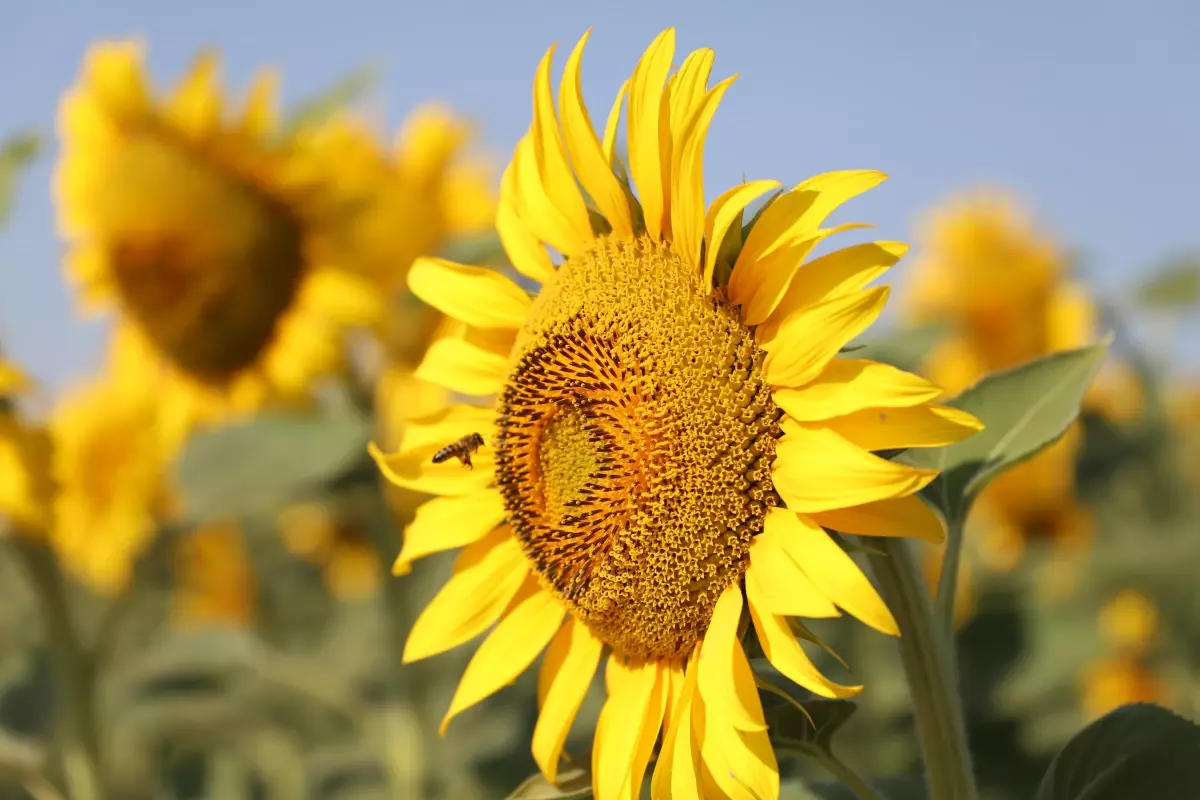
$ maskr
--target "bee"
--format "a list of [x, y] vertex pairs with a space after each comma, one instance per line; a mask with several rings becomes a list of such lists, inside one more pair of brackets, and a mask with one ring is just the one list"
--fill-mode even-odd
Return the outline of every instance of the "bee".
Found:
[[461, 463], [472, 469], [471, 455], [480, 447], [484, 445], [484, 440], [481, 434], [476, 432], [467, 435], [438, 450], [432, 457], [433, 463], [441, 463], [453, 457], [458, 458]]

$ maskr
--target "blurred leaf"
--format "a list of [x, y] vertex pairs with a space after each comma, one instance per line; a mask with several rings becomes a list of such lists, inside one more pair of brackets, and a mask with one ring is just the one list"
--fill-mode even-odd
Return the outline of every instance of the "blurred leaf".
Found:
[[550, 783], [540, 773], [530, 777], [508, 796], [507, 800], [562, 800], [566, 798], [584, 798], [592, 796], [591, 777], [585, 769], [578, 767], [572, 767], [559, 772], [557, 785]]
[[1190, 254], [1172, 259], [1138, 288], [1137, 301], [1144, 308], [1156, 310], [1178, 309], [1192, 306], [1200, 302], [1200, 254]]
[[756, 659], [752, 665], [761, 695], [766, 723], [769, 728], [771, 741], [777, 746], [802, 752], [818, 758], [832, 753], [832, 740], [839, 728], [847, 722], [858, 707], [850, 701], [822, 698], [800, 687], [781, 674], [765, 661]]
[[941, 510], [948, 519], [963, 519], [975, 497], [998, 475], [1034, 455], [1058, 439], [1077, 417], [1083, 398], [1107, 351], [1111, 337], [1092, 346], [1050, 355], [1005, 371], [990, 374], [947, 405], [970, 412], [985, 424], [984, 430], [956, 444], [936, 449], [907, 451], [902, 459], [915, 466], [942, 470], [940, 476], [922, 492], [923, 496]]
[[1200, 797], [1200, 727], [1161, 707], [1150, 704], [1133, 704], [1120, 707], [1084, 728], [1054, 758], [1037, 792], [1036, 800], [1126, 800], [1130, 798], [1173, 798]]
[[287, 138], [304, 128], [321, 124], [360, 98], [377, 84], [381, 76], [381, 70], [378, 65], [369, 64], [356, 69], [333, 85], [298, 103], [285, 117], [280, 129], [280, 138]]
[[918, 372], [928, 354], [946, 334], [947, 328], [944, 324], [929, 325], [897, 329], [877, 338], [873, 337], [856, 343], [853, 358], [883, 362], [908, 371]]
[[4, 223], [12, 209], [17, 184], [23, 168], [41, 152], [43, 142], [41, 134], [34, 132], [28, 132], [12, 136], [0, 144], [0, 226]]
[[370, 429], [369, 419], [350, 415], [334, 417], [281, 413], [257, 418], [246, 423], [199, 433], [192, 438], [176, 467], [176, 475], [183, 493], [188, 517], [193, 522], [249, 516], [274, 510], [342, 476], [364, 460]]
[[449, 241], [442, 250], [440, 257], [463, 264], [485, 266], [506, 266], [509, 262], [498, 234], [494, 230], [481, 233], [459, 236]]

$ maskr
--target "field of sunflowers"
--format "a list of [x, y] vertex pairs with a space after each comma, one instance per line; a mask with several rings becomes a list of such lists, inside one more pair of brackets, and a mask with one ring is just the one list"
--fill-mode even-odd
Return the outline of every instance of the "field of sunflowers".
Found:
[[[888, 176], [840, 165], [801, 180], [746, 177], [733, 186], [705, 184], [705, 141], [737, 84], [710, 50], [671, 28], [647, 36], [608, 95], [583, 91], [590, 35], [512, 57], [530, 65], [529, 125], [511, 152], [497, 152], [469, 112], [431, 100], [389, 131], [370, 112], [371, 72], [329, 77], [327, 90], [283, 104], [275, 69], [233, 86], [215, 49], [198, 52], [181, 76], [151, 75], [145, 39], [96, 39], [46, 129], [0, 118], [0, 221], [21, 204], [34, 165], [49, 161], [62, 278], [79, 313], [103, 333], [103, 357], [91, 373], [58, 383], [4, 349], [0, 332], [0, 800], [350, 800], [387, 799], [1090, 800], [1200, 797], [1200, 375], [1148, 331], [1181, 331], [1200, 302], [1200, 255], [1149, 266], [1120, 293], [1100, 293], [1080, 272], [1081, 256], [1017, 193], [989, 185], [951, 187], [900, 242], [856, 220], [856, 202]], [[22, 284], [0, 271], [0, 291], [13, 298]]]

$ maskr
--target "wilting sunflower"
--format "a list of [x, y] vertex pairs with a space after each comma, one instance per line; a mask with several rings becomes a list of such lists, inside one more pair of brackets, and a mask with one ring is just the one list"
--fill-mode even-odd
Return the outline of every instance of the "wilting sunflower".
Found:
[[[941, 321], [949, 323], [951, 332], [925, 363], [927, 375], [949, 392], [955, 395], [990, 372], [1012, 367], [1051, 353], [1087, 345], [1094, 337], [1096, 309], [1083, 288], [1069, 280], [1067, 254], [1048, 236], [1037, 228], [1028, 212], [1014, 198], [998, 193], [977, 193], [955, 198], [931, 214], [924, 233], [924, 253], [916, 268], [908, 313], [917, 322]], [[1077, 423], [1059, 440], [1037, 456], [1004, 474], [985, 491], [978, 506], [987, 523], [979, 551], [985, 566], [1005, 572], [1019, 562], [1028, 540], [1042, 539], [1073, 548], [1091, 541], [1092, 518], [1075, 498], [1075, 460], [1082, 445], [1081, 428]]]
[[112, 372], [66, 395], [54, 408], [49, 429], [53, 446], [52, 473], [55, 485], [51, 541], [65, 567], [99, 593], [118, 595], [129, 583], [134, 562], [156, 535], [160, 521], [172, 513], [174, 500], [169, 486], [168, 467], [182, 443], [165, 439], [157, 420], [157, 398]]
[[53, 489], [49, 479], [50, 444], [46, 432], [22, 419], [14, 406], [15, 396], [29, 387], [30, 383], [24, 372], [0, 358], [0, 514], [17, 532], [36, 536], [46, 530], [50, 517], [50, 501]]
[[[498, 395], [492, 407], [454, 406], [410, 426], [396, 455], [371, 452], [396, 484], [442, 496], [423, 505], [407, 533], [399, 563], [462, 545], [452, 578], [416, 621], [403, 657], [408, 662], [448, 650], [494, 627], [466, 669], [443, 723], [513, 681], [544, 650], [533, 753], [544, 774], [553, 781], [568, 730], [605, 651], [608, 699], [597, 724], [593, 754], [594, 788], [600, 799], [636, 796], [660, 731], [665, 731], [654, 771], [654, 797], [778, 797], [779, 775], [741, 633], [746, 608], [766, 655], [783, 674], [823, 696], [844, 697], [860, 690], [825, 678], [800, 648], [789, 617], [836, 617], [843, 609], [883, 632], [897, 632], [892, 616], [862, 572], [823, 528], [886, 536], [940, 537], [940, 522], [913, 494], [935, 476], [871, 453], [954, 442], [979, 429], [976, 419], [930, 403], [941, 391], [920, 377], [837, 353], [881, 313], [888, 289], [863, 287], [895, 263], [905, 248], [894, 241], [857, 245], [803, 263], [818, 243], [839, 229], [820, 227], [833, 208], [885, 179], [878, 171], [835, 172], [817, 176], [772, 199], [744, 236], [740, 212], [778, 184], [763, 180], [736, 186], [704, 208], [702, 149], [711, 119], [731, 80], [706, 88], [714, 53], [697, 49], [670, 78], [676, 34], [669, 29], [654, 40], [616, 100], [602, 139], [594, 131], [581, 97], [580, 62], [587, 35], [568, 58], [556, 108], [550, 76], [553, 47], [538, 66], [533, 93], [533, 123], [503, 178], [497, 224], [516, 269], [542, 287], [536, 297], [494, 271], [437, 260], [417, 261], [408, 284], [425, 301], [470, 327], [468, 332], [428, 355], [428, 374], [477, 396]], [[469, 469], [453, 458], [432, 465], [434, 451], [475, 431], [486, 439]], [[634, 194], [614, 156], [621, 109], [625, 109]]]
[[316, 377], [339, 366], [342, 330], [374, 320], [380, 311], [378, 297], [368, 282], [348, 271], [345, 226], [362, 200], [338, 193], [321, 156], [303, 144], [310, 136], [283, 136], [277, 131], [273, 74], [260, 74], [238, 114], [227, 113], [213, 54], [202, 54], [169, 98], [154, 98], [143, 72], [141, 47], [130, 42], [95, 46], [87, 56], [79, 83], [64, 99], [59, 120], [64, 152], [55, 175], [60, 227], [72, 244], [67, 269], [88, 308], [116, 308], [120, 314], [120, 333], [139, 354], [146, 381], [157, 385], [165, 421], [181, 425], [256, 408], [275, 395], [301, 395]]

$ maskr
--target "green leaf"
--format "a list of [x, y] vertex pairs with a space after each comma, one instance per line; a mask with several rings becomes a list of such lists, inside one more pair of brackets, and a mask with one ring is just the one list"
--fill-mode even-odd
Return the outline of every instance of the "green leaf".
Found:
[[263, 416], [242, 424], [201, 432], [192, 438], [176, 467], [176, 475], [183, 494], [188, 518], [192, 523], [257, 515], [273, 511], [341, 478], [364, 460], [371, 422], [360, 415], [328, 416], [277, 413]]
[[12, 136], [0, 144], [0, 225], [6, 220], [12, 208], [18, 181], [22, 171], [41, 151], [43, 142], [42, 135], [33, 131]]
[[508, 796], [507, 800], [563, 800], [567, 798], [584, 798], [592, 796], [591, 778], [587, 771], [578, 766], [559, 771], [557, 785], [549, 782], [540, 774], [532, 776], [524, 782]]
[[943, 324], [930, 325], [897, 329], [881, 335], [856, 342], [853, 352], [853, 358], [883, 362], [907, 371], [918, 372], [928, 354], [946, 334], [947, 326]]
[[1174, 257], [1138, 288], [1136, 301], [1144, 308], [1156, 310], [1183, 309], [1192, 306], [1200, 302], [1200, 253]]
[[771, 741], [777, 746], [821, 758], [832, 753], [832, 740], [837, 731], [856, 711], [857, 705], [849, 701], [823, 698], [799, 687], [764, 661], [756, 659], [752, 664], [761, 695], [766, 723], [769, 728]]
[[901, 459], [914, 466], [940, 469], [940, 476], [923, 491], [923, 496], [941, 510], [948, 520], [963, 520], [974, 499], [991, 481], [1008, 469], [1033, 456], [1059, 438], [1078, 416], [1082, 400], [1106, 353], [1112, 336], [1095, 345], [1050, 355], [1005, 371], [991, 374], [947, 404], [969, 412], [985, 423], [984, 430], [958, 443], [937, 449], [907, 451]]
[[1200, 727], [1165, 709], [1151, 704], [1132, 704], [1120, 707], [1085, 728], [1069, 741], [1053, 760], [1036, 794], [1036, 800], [1129, 800], [1133, 798], [1200, 798]]
[[508, 265], [509, 261], [498, 234], [494, 230], [476, 234], [459, 236], [448, 242], [441, 252], [441, 257], [462, 264], [499, 267]]
[[280, 128], [279, 137], [285, 139], [305, 128], [321, 124], [360, 98], [378, 83], [382, 73], [378, 65], [368, 64], [357, 69], [334, 84], [297, 104], [286, 116]]

